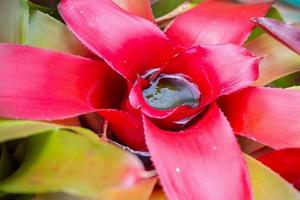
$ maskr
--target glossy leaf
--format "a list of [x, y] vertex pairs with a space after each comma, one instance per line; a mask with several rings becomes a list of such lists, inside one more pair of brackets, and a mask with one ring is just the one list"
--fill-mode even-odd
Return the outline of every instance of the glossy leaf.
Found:
[[36, 11], [31, 15], [30, 19], [27, 44], [31, 46], [43, 48], [51, 49], [76, 55], [80, 55], [86, 57], [92, 57], [93, 54], [86, 48], [80, 42], [64, 24], [52, 17], [39, 11]]
[[[283, 21], [283, 19], [280, 13], [277, 8], [273, 7], [271, 7], [271, 8], [266, 15], [266, 17], [276, 19], [282, 21]], [[248, 39], [248, 41], [252, 40], [258, 37], [264, 33], [265, 32], [261, 29], [257, 27], [257, 28], [254, 29]]]
[[254, 197], [255, 200], [265, 200], [269, 199], [276, 200], [299, 200], [300, 198], [300, 193], [290, 184], [282, 178], [279, 175], [272, 171], [261, 163], [252, 158], [248, 156], [245, 156], [248, 165], [252, 186]]
[[284, 76], [295, 72], [300, 71], [300, 56], [279, 42], [274, 39], [270, 36], [264, 33], [263, 35], [245, 44], [245, 47], [251, 51], [258, 56], [264, 56], [260, 64], [259, 77], [254, 84], [260, 86], [266, 85], [274, 80]]
[[59, 192], [64, 192], [69, 194], [83, 196], [89, 198], [99, 198], [109, 192], [114, 188], [124, 189], [127, 190], [135, 186], [142, 181], [141, 175], [144, 169], [138, 159], [116, 147], [101, 141], [97, 143], [80, 135], [75, 134], [69, 131], [58, 130], [37, 135], [26, 139], [26, 148], [27, 150], [25, 159], [20, 168], [11, 176], [0, 183], [0, 190], [5, 192], [14, 193], [36, 193]]
[[21, 43], [25, 43], [26, 41], [28, 25], [29, 13], [29, 8], [27, 4], [27, 0], [1, 0], [0, 3], [0, 42]]
[[286, 24], [277, 20], [271, 19], [270, 18], [258, 17], [251, 20], [266, 31], [273, 37], [277, 40], [281, 42], [288, 47], [294, 51], [300, 56], [300, 28], [295, 27], [291, 25]]

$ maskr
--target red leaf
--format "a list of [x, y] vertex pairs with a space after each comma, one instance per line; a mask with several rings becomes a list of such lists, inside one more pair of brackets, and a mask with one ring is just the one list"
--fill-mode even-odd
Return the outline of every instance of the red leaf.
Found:
[[173, 47], [165, 35], [151, 22], [133, 15], [121, 9], [110, 0], [62, 0], [59, 5], [59, 11], [68, 26], [81, 41], [85, 45], [96, 54], [101, 57], [117, 71], [129, 80], [134, 81], [138, 74], [142, 74], [148, 69], [161, 66], [173, 55]]
[[142, 94], [143, 84], [143, 80], [139, 79], [136, 82], [130, 94], [130, 101], [134, 108], [140, 109], [144, 114], [151, 118], [160, 119], [160, 123], [162, 123], [161, 119], [164, 119], [164, 127], [167, 127], [169, 123], [193, 116], [199, 112], [205, 106], [217, 99], [219, 96], [233, 92], [242, 88], [246, 87], [256, 80], [258, 73], [259, 58], [253, 55], [245, 49], [236, 45], [229, 44], [229, 45], [206, 46], [189, 49], [179, 54], [173, 59], [162, 69], [161, 73], [173, 74], [180, 73], [184, 74], [190, 77], [195, 84], [199, 87], [202, 94], [200, 105], [192, 110], [189, 106], [181, 106], [165, 110], [156, 109], [148, 105]]
[[300, 91], [292, 90], [269, 88], [251, 87], [234, 94], [225, 97], [220, 101], [221, 107], [231, 124], [231, 125], [236, 133], [265, 144], [275, 149], [290, 148], [300, 148], [300, 125], [299, 120], [300, 106], [299, 102], [300, 96]]
[[99, 61], [93, 61], [89, 59], [51, 51], [43, 49], [10, 44], [0, 44], [0, 92], [0, 117], [31, 119], [42, 120], [50, 120], [68, 118], [95, 111], [96, 108], [111, 107], [116, 105], [121, 95], [121, 88], [122, 82], [120, 77], [103, 62]]
[[271, 5], [270, 3], [244, 4], [237, 4], [230, 0], [207, 0], [196, 7], [176, 18], [175, 20], [167, 30], [166, 35], [174, 42], [179, 45], [190, 47], [205, 44], [220, 44], [233, 43], [241, 45], [246, 40], [254, 26], [249, 20], [253, 17], [257, 17], [264, 16], [269, 9]]
[[109, 109], [104, 109], [100, 111], [99, 110], [99, 114], [107, 120], [108, 120], [108, 124], [115, 136], [132, 149], [142, 151], [146, 151], [147, 149], [145, 141], [142, 120], [140, 114], [139, 116], [132, 113], [121, 111]]
[[165, 131], [158, 128], [145, 117], [144, 122], [145, 133], [147, 144], [161, 181], [169, 199], [175, 200], [192, 199], [199, 199], [212, 200], [219, 199], [242, 200], [252, 199], [249, 184], [247, 169], [240, 150], [233, 133], [226, 119], [214, 103], [204, 117], [190, 127], [182, 131], [176, 132]]
[[279, 174], [288, 181], [292, 183], [294, 183], [298, 181], [296, 180], [300, 180], [300, 149], [283, 149], [266, 154], [257, 158], [259, 160], [267, 166]]

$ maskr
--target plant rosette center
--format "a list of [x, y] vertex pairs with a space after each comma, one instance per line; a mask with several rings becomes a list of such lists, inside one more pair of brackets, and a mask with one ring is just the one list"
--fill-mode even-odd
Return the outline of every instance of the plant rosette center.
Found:
[[175, 131], [181, 130], [187, 126], [201, 113], [203, 109], [199, 109], [201, 105], [201, 100], [202, 94], [200, 89], [190, 76], [180, 73], [166, 73], [158, 69], [153, 69], [138, 78], [130, 94], [130, 101], [132, 106], [142, 111], [142, 113], [152, 119], [152, 121], [162, 128]]
[[148, 80], [147, 79], [144, 81], [148, 81], [148, 88], [144, 88], [142, 92], [145, 100], [150, 106], [156, 109], [165, 110], [177, 107], [183, 105], [189, 106], [192, 108], [197, 107], [199, 104], [201, 93], [197, 85], [192, 82], [190, 78], [182, 74], [155, 74]]

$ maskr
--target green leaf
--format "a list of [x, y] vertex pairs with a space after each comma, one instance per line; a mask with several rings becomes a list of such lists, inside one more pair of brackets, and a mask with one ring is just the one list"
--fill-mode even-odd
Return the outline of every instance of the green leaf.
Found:
[[[27, 150], [25, 160], [18, 170], [11, 176], [0, 183], [0, 189], [2, 192], [23, 194], [58, 192], [62, 192], [73, 195], [99, 199], [108, 195], [116, 188], [120, 191], [122, 189], [127, 190], [133, 188], [138, 184], [144, 181], [141, 176], [144, 172], [141, 164], [137, 158], [130, 154], [116, 147], [105, 142], [100, 141], [97, 143], [85, 137], [66, 130], [55, 130], [46, 133], [35, 135], [26, 139], [26, 148]], [[148, 186], [149, 193], [144, 193], [143, 196], [149, 196], [155, 182]]]
[[270, 169], [258, 161], [250, 157], [245, 155], [246, 161], [248, 165], [251, 180], [252, 184], [252, 188], [254, 195], [254, 199], [257, 200], [300, 200], [300, 194], [291, 184], [286, 181], [281, 177]]
[[60, 130], [58, 129], [66, 130], [70, 130], [77, 133], [82, 135], [96, 142], [98, 142], [99, 139], [97, 135], [90, 131], [90, 130], [79, 127], [64, 126], [56, 124], [48, 123], [44, 122], [15, 120], [0, 120], [0, 143], [12, 140], [29, 137], [30, 136], [54, 130]]
[[160, 0], [158, 1], [152, 5], [152, 7], [153, 13], [156, 18], [164, 15], [170, 12], [180, 5], [181, 4], [185, 2], [185, 0]]
[[12, 140], [23, 138], [37, 134], [53, 130], [53, 129], [57, 129], [64, 126], [62, 126], [54, 124], [40, 122], [28, 121], [23, 121], [5, 120], [1, 120], [0, 123], [0, 143]]
[[[266, 17], [271, 18], [277, 19], [278, 20], [283, 21], [283, 19], [277, 8], [273, 7], [267, 12]], [[264, 32], [261, 28], [257, 27], [252, 31], [252, 32], [248, 39], [248, 41], [252, 40], [262, 35]]]
[[300, 72], [296, 72], [291, 74], [276, 80], [269, 84], [268, 86], [273, 87], [286, 88], [295, 86], [300, 85]]
[[92, 53], [80, 43], [80, 42], [64, 24], [52, 17], [46, 14], [39, 11], [35, 11], [32, 15], [30, 19], [29, 27], [28, 38], [27, 44], [31, 46], [50, 49], [54, 50], [82, 56], [87, 57], [91, 57]]
[[30, 7], [30, 12], [33, 13], [38, 10], [42, 11], [44, 13], [51, 14], [53, 11], [53, 9], [43, 6], [36, 4], [30, 1], [28, 1], [29, 9]]
[[29, 11], [29, 6], [28, 8], [27, 0], [1, 0], [0, 3], [0, 42], [3, 42], [18, 43], [22, 44], [26, 42], [27, 33], [28, 29]]
[[[298, 71], [300, 71], [300, 56], [279, 42], [277, 41], [267, 34], [264, 34], [259, 37], [243, 45], [247, 48], [252, 52], [258, 56], [262, 56], [263, 59], [260, 64], [259, 76], [258, 80], [253, 85], [263, 86], [268, 84], [275, 80]], [[295, 25], [300, 27], [300, 25]]]

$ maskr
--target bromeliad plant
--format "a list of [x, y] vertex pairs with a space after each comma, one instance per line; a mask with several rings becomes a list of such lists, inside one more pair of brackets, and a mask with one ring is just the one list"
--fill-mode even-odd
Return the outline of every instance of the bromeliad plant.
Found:
[[[250, 19], [264, 16], [271, 7], [271, 3], [240, 4], [225, 0], [208, 0], [181, 15], [174, 20], [164, 33], [154, 24], [148, 1], [141, 5], [148, 12], [143, 12], [135, 7], [131, 11], [140, 17], [124, 10], [110, 0], [61, 0], [58, 9], [64, 21], [81, 42], [100, 58], [86, 58], [38, 48], [13, 44], [0, 44], [0, 51], [0, 107], [0, 117], [16, 119], [47, 120], [58, 120], [95, 112], [108, 121], [109, 128], [121, 143], [137, 151], [149, 151], [163, 188], [170, 200], [197, 199], [216, 199], [245, 200], [253, 198], [247, 167], [234, 133], [247, 137], [276, 149], [300, 147], [299, 120], [296, 116], [300, 111], [299, 101], [300, 93], [296, 90], [287, 90], [258, 87], [248, 87], [258, 78], [260, 58], [242, 46], [255, 26]], [[260, 24], [276, 35], [274, 31], [266, 26], [263, 18], [256, 18], [255, 22]], [[292, 116], [284, 120], [282, 116]]]

